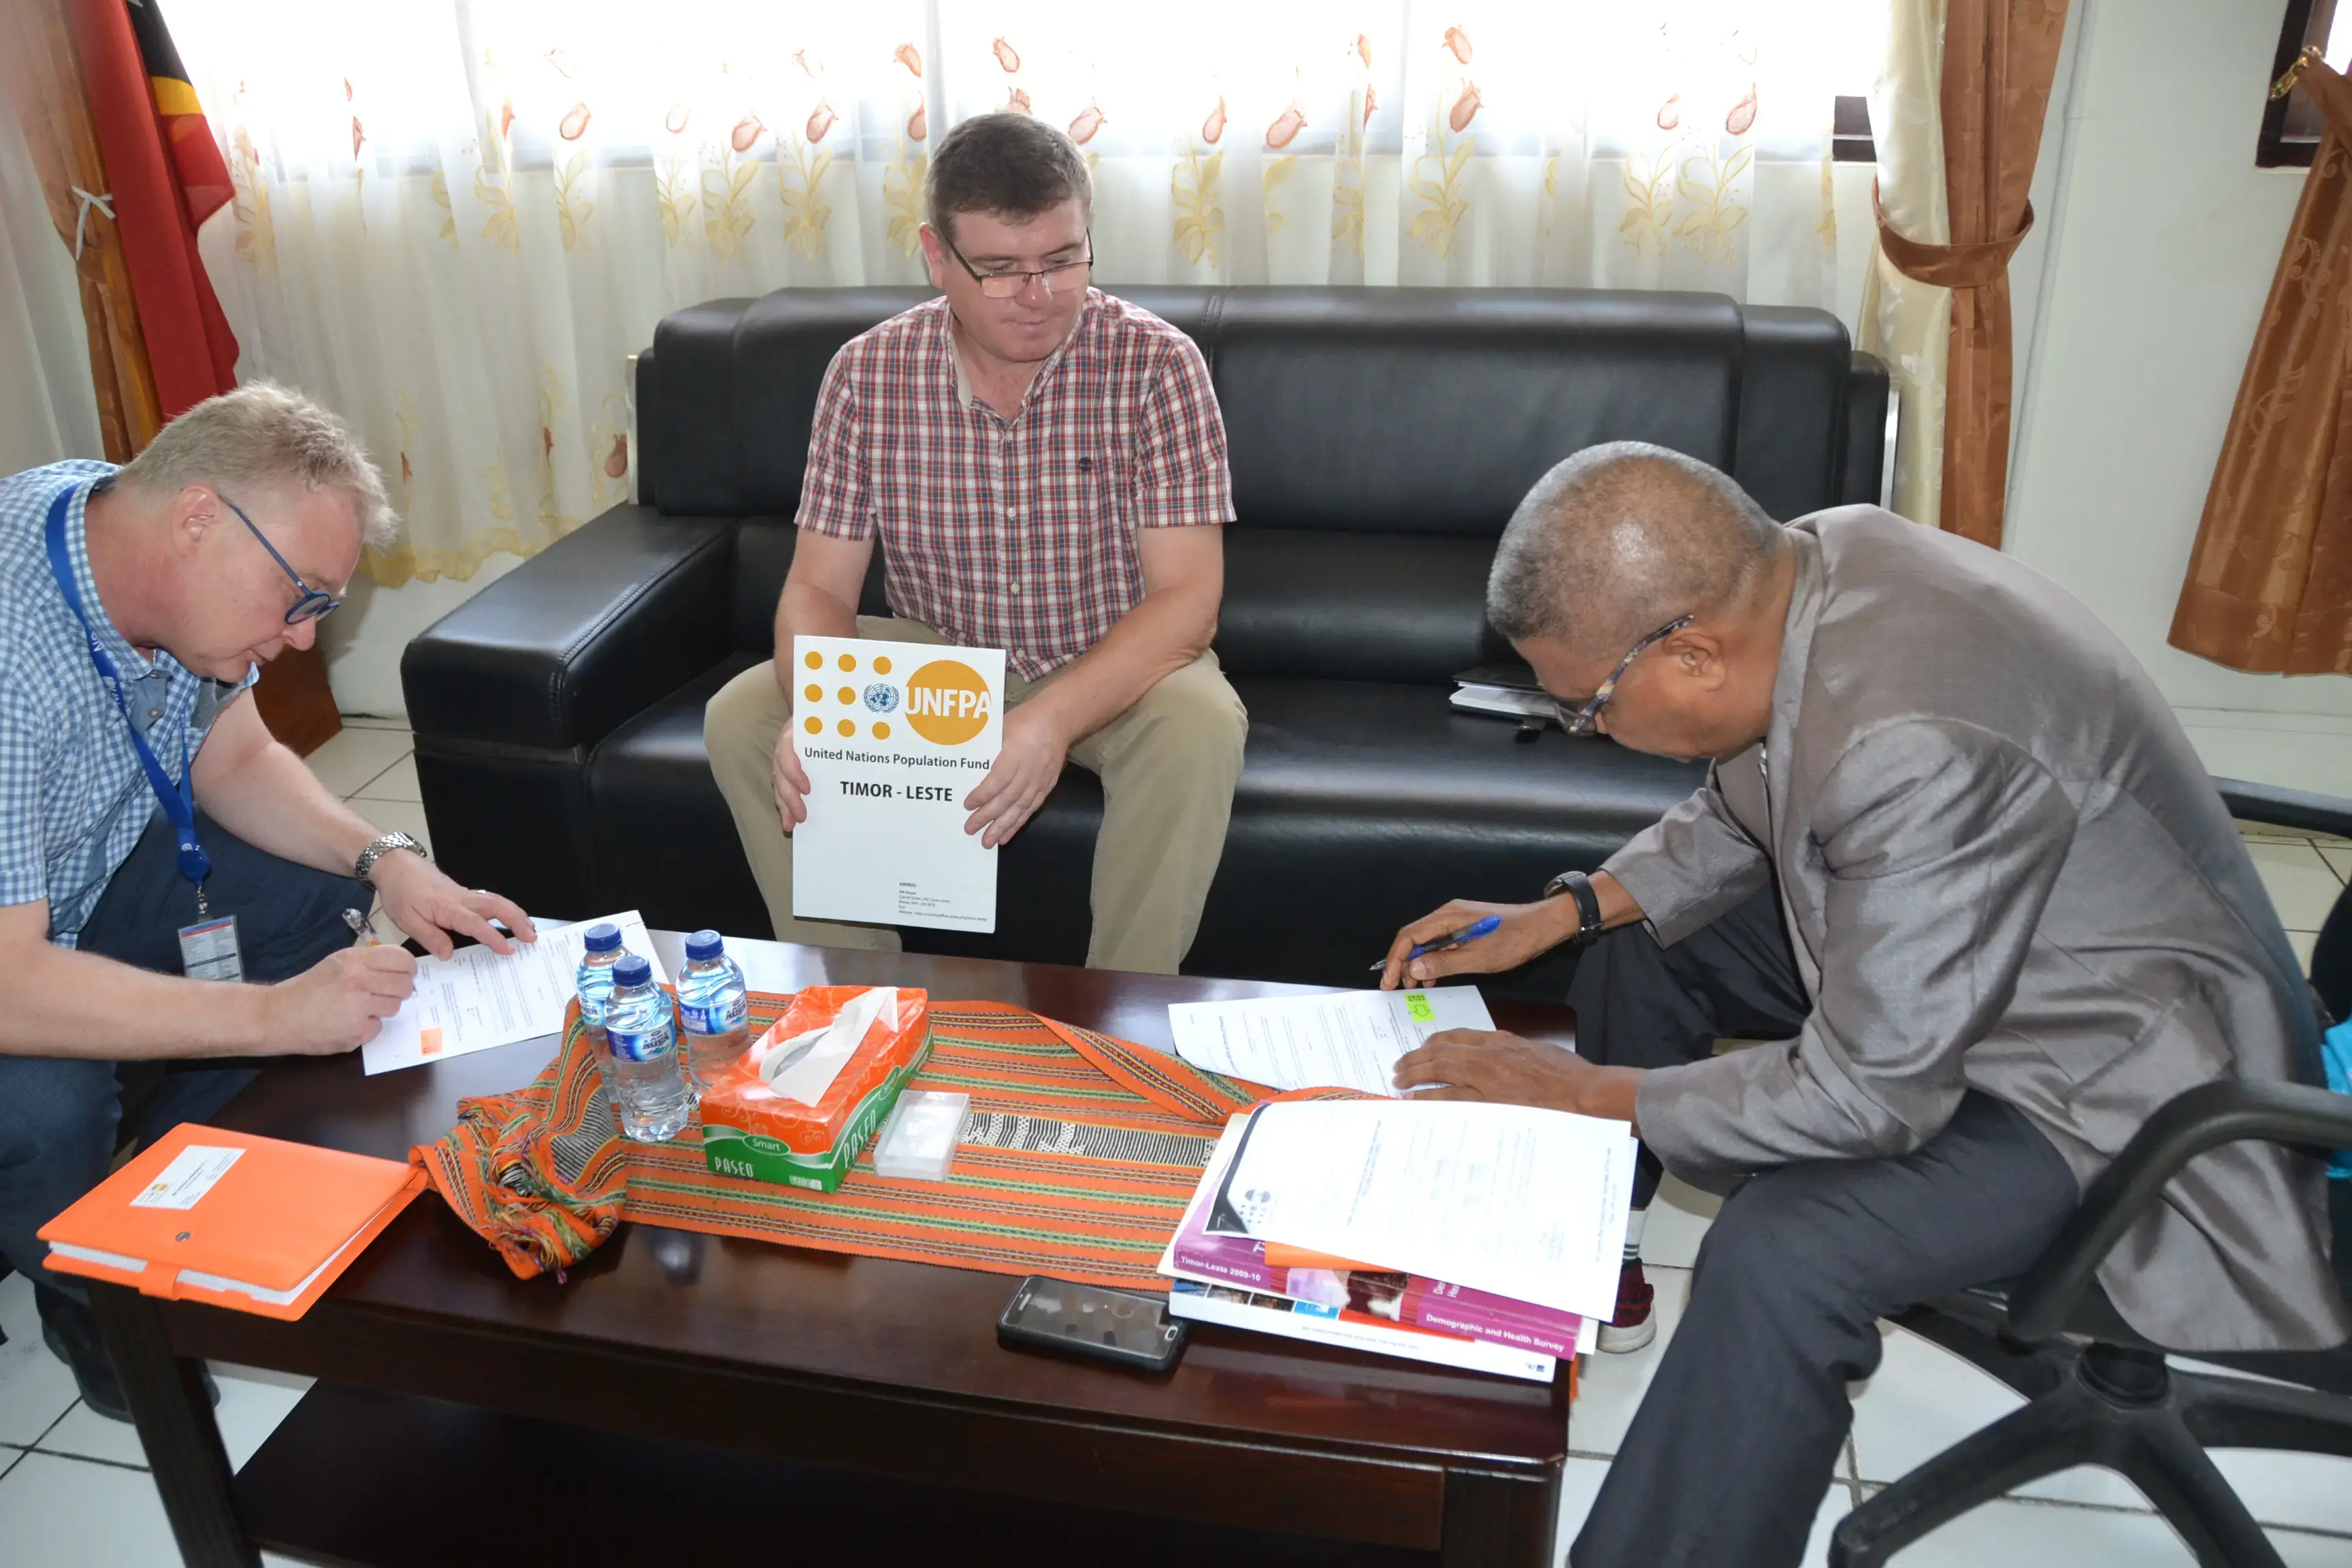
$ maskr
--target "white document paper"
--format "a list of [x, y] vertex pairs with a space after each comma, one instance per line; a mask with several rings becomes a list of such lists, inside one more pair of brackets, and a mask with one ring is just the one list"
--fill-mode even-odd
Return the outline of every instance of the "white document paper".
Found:
[[1002, 650], [803, 636], [793, 638], [793, 740], [809, 780], [808, 816], [793, 833], [793, 912], [799, 917], [992, 933], [996, 918], [997, 854], [963, 828], [970, 813], [962, 804], [998, 756], [1003, 732], [1004, 657]]
[[1493, 1029], [1493, 1020], [1476, 987], [1465, 985], [1417, 990], [1349, 992], [1323, 995], [1170, 1005], [1169, 1013], [1176, 1052], [1183, 1060], [1201, 1068], [1282, 1090], [1336, 1086], [1394, 1099], [1392, 1074], [1397, 1060], [1437, 1032], [1456, 1028]]
[[1276, 1103], [1259, 1108], [1209, 1219], [1210, 1230], [1271, 1240], [1602, 1320], [1614, 1315], [1636, 1149], [1627, 1123], [1546, 1110], [1482, 1102], [1360, 1100]]
[[625, 951], [647, 958], [657, 979], [667, 979], [639, 912], [632, 911], [570, 924], [538, 927], [538, 940], [502, 956], [486, 945], [465, 948], [445, 962], [428, 956], [419, 960], [415, 990], [398, 1013], [385, 1019], [377, 1037], [362, 1047], [365, 1074], [373, 1075], [509, 1044], [560, 1030], [573, 995], [588, 929], [605, 921], [620, 926]]
[[144, 1191], [131, 1200], [129, 1206], [181, 1210], [191, 1209], [246, 1152], [241, 1148], [189, 1144], [174, 1156]]

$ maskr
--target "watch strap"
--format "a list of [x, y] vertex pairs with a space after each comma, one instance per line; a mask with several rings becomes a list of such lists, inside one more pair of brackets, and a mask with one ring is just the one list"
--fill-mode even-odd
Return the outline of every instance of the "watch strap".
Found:
[[363, 884], [373, 887], [373, 872], [383, 856], [398, 849], [409, 849], [429, 861], [431, 858], [422, 844], [410, 835], [397, 830], [383, 834], [365, 847], [355, 860], [352, 875]]
[[1574, 941], [1580, 942], [1598, 935], [1604, 927], [1598, 897], [1588, 874], [1579, 871], [1568, 871], [1556, 876], [1548, 882], [1543, 890], [1543, 897], [1549, 899], [1565, 893], [1573, 898], [1580, 910], [1580, 927]]

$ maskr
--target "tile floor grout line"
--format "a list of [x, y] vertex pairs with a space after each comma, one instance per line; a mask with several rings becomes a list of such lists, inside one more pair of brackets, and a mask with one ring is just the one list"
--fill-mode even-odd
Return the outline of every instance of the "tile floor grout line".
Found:
[[347, 801], [364, 794], [365, 790], [381, 781], [413, 754], [413, 749], [389, 763], [375, 775], [371, 775], [359, 786], [344, 797]]
[[46, 1426], [32, 1444], [24, 1446], [29, 1450], [37, 1450], [41, 1442], [45, 1441], [68, 1416], [83, 1403], [78, 1393], [75, 1397], [63, 1411]]
[[2275, 1524], [2257, 1520], [2257, 1523], [2267, 1532], [2273, 1531], [2310, 1536], [2325, 1540], [2352, 1541], [2352, 1531], [2332, 1530], [2318, 1526], [2297, 1524]]
[[115, 1460], [76, 1453], [47, 1449], [37, 1449], [30, 1452], [37, 1452], [44, 1457], [96, 1465], [144, 1476], [152, 1476], [148, 1465]]

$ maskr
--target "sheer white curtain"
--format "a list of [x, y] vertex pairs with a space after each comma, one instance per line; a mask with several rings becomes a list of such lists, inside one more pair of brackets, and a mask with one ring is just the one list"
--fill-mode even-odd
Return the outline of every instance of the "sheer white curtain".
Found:
[[240, 372], [298, 384], [354, 419], [392, 467], [410, 542], [370, 566], [381, 582], [469, 574], [491, 552], [529, 553], [627, 493], [624, 360], [678, 306], [791, 286], [922, 282], [916, 237], [927, 152], [957, 119], [1010, 106], [1068, 128], [1094, 167], [1097, 281], [1598, 286], [1716, 289], [1748, 300], [1838, 308], [1838, 186], [1827, 156], [1833, 96], [1865, 90], [1877, 70], [1885, 0], [1465, 0], [1441, 9], [1409, 0], [1211, 1], [1152, 9], [1034, 0], [862, 0], [856, 6], [696, 0], [659, 6], [489, 0], [179, 0], [171, 21], [237, 184], [233, 249], [220, 248], [215, 280], [247, 351]]

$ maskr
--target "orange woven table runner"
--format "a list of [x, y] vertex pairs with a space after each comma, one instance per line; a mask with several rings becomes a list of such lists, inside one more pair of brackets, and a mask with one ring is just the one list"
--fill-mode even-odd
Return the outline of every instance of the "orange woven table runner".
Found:
[[[1017, 1275], [1035, 1273], [1132, 1289], [1165, 1290], [1156, 1268], [1229, 1115], [1269, 1096], [1260, 1088], [1192, 1068], [1171, 1056], [988, 1001], [932, 1004], [929, 1055], [908, 1088], [968, 1093], [972, 1112], [948, 1182], [887, 1179], [875, 1173], [869, 1147], [834, 1194], [716, 1175], [706, 1169], [698, 1122], [667, 1145], [629, 1144], [614, 1131], [593, 1057], [575, 1025], [560, 1057], [525, 1091], [467, 1102], [450, 1136], [414, 1152], [454, 1208], [525, 1277], [585, 1255], [620, 1218], [797, 1246]], [[754, 994], [751, 1024], [755, 1034], [780, 1014], [789, 999]]]

